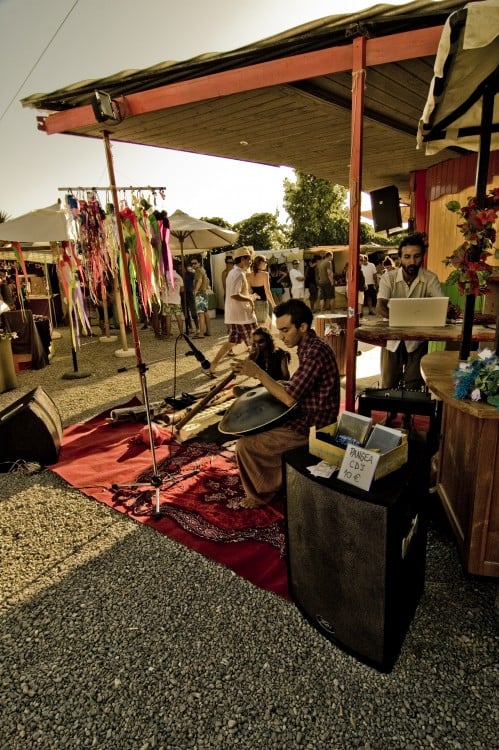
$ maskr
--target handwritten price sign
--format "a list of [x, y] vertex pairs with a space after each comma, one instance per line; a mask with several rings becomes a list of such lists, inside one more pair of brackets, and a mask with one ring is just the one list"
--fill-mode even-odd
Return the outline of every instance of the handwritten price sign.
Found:
[[338, 479], [364, 490], [369, 490], [381, 454], [376, 452], [366, 450], [358, 446], [352, 445], [348, 445], [338, 475]]

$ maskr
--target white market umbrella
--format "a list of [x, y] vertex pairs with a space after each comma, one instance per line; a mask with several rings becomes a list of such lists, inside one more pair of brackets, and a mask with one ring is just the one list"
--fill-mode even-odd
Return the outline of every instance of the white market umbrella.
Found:
[[[47, 207], [37, 209], [0, 224], [0, 241], [27, 243], [45, 243], [71, 241], [75, 240], [68, 222], [66, 211], [60, 207], [59, 203]], [[80, 378], [88, 377], [90, 373], [79, 371], [76, 354], [75, 333], [72, 319], [69, 315], [72, 343], [73, 372], [62, 376]], [[48, 312], [51, 312], [50, 303]], [[48, 262], [48, 254], [45, 262]]]
[[73, 240], [68, 224], [65, 211], [60, 208], [58, 204], [38, 209], [10, 220], [0, 223], [0, 240], [4, 241], [24, 243], [46, 243]]
[[193, 254], [204, 250], [232, 245], [239, 238], [239, 233], [190, 216], [183, 211], [177, 210], [169, 216], [170, 228], [170, 251], [180, 250], [181, 256], [185, 254]]
[[[447, 147], [459, 147], [478, 152], [478, 163], [475, 190], [478, 205], [483, 205], [486, 196], [490, 150], [499, 149], [499, 101], [496, 95], [499, 89], [499, 0], [484, 0], [470, 3], [450, 15], [444, 26], [438, 49], [434, 67], [434, 75], [418, 129], [418, 145], [426, 144], [426, 155], [434, 154]], [[464, 317], [460, 359], [467, 359], [470, 351], [475, 299], [473, 295], [467, 295]], [[498, 315], [495, 352], [499, 354], [499, 319]]]

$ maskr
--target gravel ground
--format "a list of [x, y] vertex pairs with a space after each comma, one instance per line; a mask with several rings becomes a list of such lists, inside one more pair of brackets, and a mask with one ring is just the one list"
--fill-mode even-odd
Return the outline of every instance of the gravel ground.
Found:
[[[289, 748], [348, 750], [498, 749], [497, 586], [497, 582], [464, 575], [456, 553], [454, 541], [437, 506], [433, 509], [429, 534], [426, 589], [400, 656], [391, 674], [381, 674], [342, 652], [307, 624], [294, 605], [257, 588], [222, 567], [77, 492], [49, 471], [31, 474], [24, 470], [0, 476], [0, 530], [2, 546], [0, 680], [1, 687], [0, 748], [8, 750], [95, 748], [102, 750], [168, 750], [236, 748], [275, 750]], [[85, 338], [77, 354], [79, 371], [92, 373], [85, 379], [62, 378], [74, 372], [67, 329], [62, 329], [50, 367], [18, 374], [18, 389], [0, 395], [0, 410], [36, 385], [42, 385], [56, 403], [66, 426], [142, 393], [134, 358], [115, 358], [121, 342], [101, 343], [97, 337]], [[158, 341], [149, 329], [140, 333], [150, 401], [203, 386], [209, 382], [183, 341], [175, 348], [174, 341]], [[222, 321], [213, 321], [213, 337], [197, 343], [209, 359], [225, 336]]]

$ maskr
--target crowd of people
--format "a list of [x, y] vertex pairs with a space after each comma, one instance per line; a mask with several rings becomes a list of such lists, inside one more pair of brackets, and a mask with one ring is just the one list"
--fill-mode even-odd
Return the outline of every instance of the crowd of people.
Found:
[[[286, 264], [270, 264], [262, 254], [255, 255], [251, 247], [243, 246], [226, 255], [222, 280], [224, 291], [224, 317], [228, 335], [212, 359], [207, 373], [215, 378], [219, 362], [238, 345], [243, 345], [249, 356], [234, 359], [231, 364], [234, 376], [243, 375], [261, 384], [285, 408], [286, 420], [260, 432], [256, 441], [252, 435], [241, 435], [236, 442], [236, 455], [245, 496], [241, 503], [242, 508], [257, 508], [272, 502], [282, 488], [282, 456], [287, 450], [307, 445], [310, 427], [320, 428], [335, 421], [338, 415], [340, 402], [340, 377], [334, 351], [327, 341], [316, 334], [312, 326], [315, 311], [324, 312], [333, 308], [337, 279], [332, 252], [302, 262], [294, 258], [289, 268]], [[365, 254], [359, 257], [359, 290], [363, 292], [367, 314], [387, 318], [389, 302], [396, 297], [443, 296], [437, 276], [422, 267], [426, 246], [426, 236], [417, 234], [404, 237], [399, 245], [396, 263], [388, 257], [374, 265]], [[198, 339], [210, 335], [208, 304], [210, 281], [200, 257], [190, 256], [183, 267], [166, 276], [149, 316], [142, 315], [143, 327], [151, 326], [157, 337], [171, 336], [174, 320], [179, 334], [189, 333]], [[382, 388], [395, 387], [403, 377], [408, 388], [421, 386], [420, 359], [427, 350], [425, 342], [388, 341], [381, 354]], [[0, 269], [0, 297], [5, 309], [15, 309], [16, 279], [5, 267]], [[297, 347], [298, 367], [290, 373], [290, 349]], [[280, 341], [276, 344], [271, 329], [274, 324]], [[108, 302], [113, 300], [110, 288]]]

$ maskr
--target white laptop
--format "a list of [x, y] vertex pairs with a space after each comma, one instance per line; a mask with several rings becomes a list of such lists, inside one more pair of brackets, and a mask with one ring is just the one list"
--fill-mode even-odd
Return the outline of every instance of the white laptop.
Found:
[[446, 325], [446, 320], [449, 298], [447, 297], [430, 297], [426, 298], [393, 298], [389, 300], [389, 326], [398, 327], [441, 327]]

